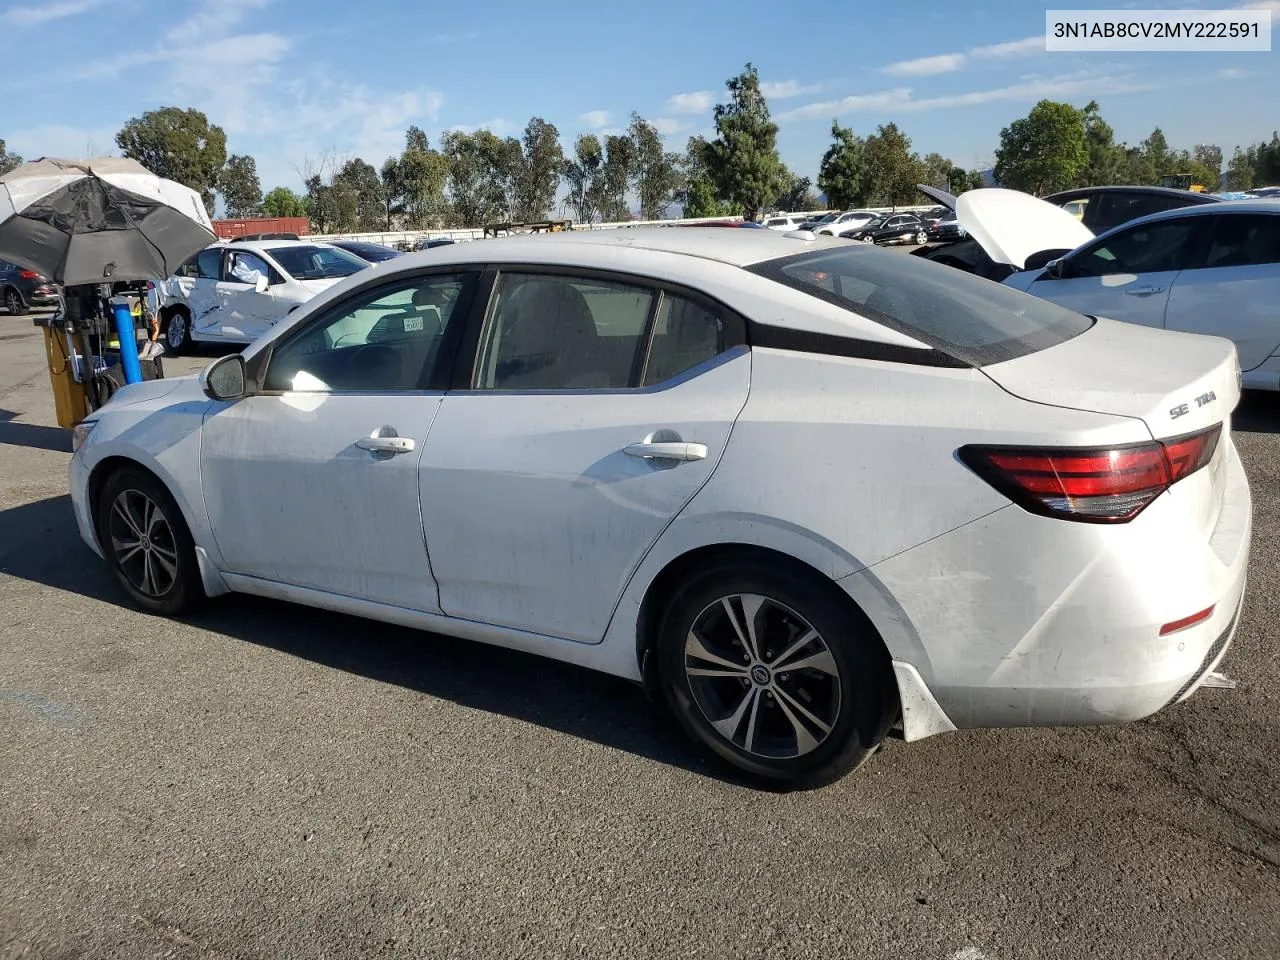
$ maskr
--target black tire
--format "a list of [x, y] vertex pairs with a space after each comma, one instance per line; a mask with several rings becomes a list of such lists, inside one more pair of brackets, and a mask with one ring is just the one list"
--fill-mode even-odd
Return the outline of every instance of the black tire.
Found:
[[[164, 616], [175, 616], [194, 609], [204, 597], [191, 535], [179, 508], [167, 489], [154, 476], [136, 468], [122, 468], [112, 473], [102, 485], [96, 507], [96, 520], [99, 542], [116, 577], [134, 602], [145, 611]], [[143, 503], [150, 503], [159, 512], [163, 525], [154, 520], [140, 541], [146, 548], [140, 553], [136, 551], [122, 562], [121, 556], [142, 527], [142, 519], [147, 515]], [[130, 517], [116, 511], [120, 504]], [[146, 589], [150, 570], [152, 589]]]
[[15, 289], [11, 287], [7, 287], [4, 291], [4, 304], [9, 314], [13, 316], [20, 316], [27, 314], [27, 307], [20, 293]]
[[182, 309], [175, 309], [169, 315], [165, 323], [163, 332], [166, 352], [171, 355], [181, 355], [189, 351], [191, 347], [191, 327], [189, 315]]
[[[870, 622], [835, 593], [838, 588], [799, 568], [743, 559], [700, 569], [672, 595], [657, 638], [661, 690], [682, 728], [696, 742], [753, 779], [776, 789], [811, 789], [830, 784], [856, 769], [878, 748], [898, 715], [899, 707], [889, 657]], [[738, 677], [691, 678], [686, 668], [707, 662], [705, 657], [689, 653], [686, 644], [696, 623], [702, 636], [711, 618], [723, 617], [716, 605], [724, 605], [723, 597], [763, 597], [766, 605], [756, 608], [759, 646], [769, 645], [770, 632], [805, 620], [829, 655], [838, 675], [832, 678], [827, 667], [806, 670], [789, 677], [783, 665], [819, 648], [808, 645], [789, 657], [776, 650], [760, 650], [762, 664], [779, 664], [767, 687]], [[838, 704], [828, 710], [829, 732], [805, 753], [765, 749], [771, 744], [785, 743], [788, 728], [794, 729], [795, 751], [802, 751], [799, 727], [805, 725], [811, 735], [821, 731], [818, 726], [797, 723], [797, 712], [782, 702], [798, 705], [798, 697], [820, 714], [826, 690], [828, 705], [838, 690]], [[731, 727], [729, 736], [716, 729], [703, 705], [713, 694], [712, 688], [726, 692], [718, 722]], [[758, 707], [743, 712], [748, 692], [758, 700]], [[746, 661], [752, 656], [744, 642], [736, 651]], [[731, 599], [729, 608], [741, 615], [747, 608]], [[730, 711], [740, 688], [744, 699]], [[769, 729], [779, 735], [766, 742], [764, 734]], [[754, 739], [756, 750], [744, 748]]]

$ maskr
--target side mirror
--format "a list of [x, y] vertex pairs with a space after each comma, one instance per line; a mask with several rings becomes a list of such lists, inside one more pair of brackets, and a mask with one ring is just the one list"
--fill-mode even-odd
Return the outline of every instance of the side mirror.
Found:
[[200, 384], [205, 394], [213, 400], [228, 401], [239, 399], [245, 395], [247, 384], [247, 378], [245, 362], [241, 354], [237, 353], [220, 358], [207, 367], [200, 376]]
[[1065, 279], [1066, 273], [1065, 262], [1063, 258], [1057, 258], [1049, 262], [1045, 268], [1045, 275], [1053, 279]]
[[269, 287], [269, 282], [268, 278], [259, 274], [256, 279], [254, 285], [256, 293], [263, 294], [267, 292]]

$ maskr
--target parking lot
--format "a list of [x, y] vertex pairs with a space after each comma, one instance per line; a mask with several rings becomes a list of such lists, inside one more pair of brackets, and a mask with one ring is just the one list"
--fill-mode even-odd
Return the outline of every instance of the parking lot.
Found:
[[[138, 614], [77, 534], [67, 493], [68, 433], [56, 427], [41, 338], [27, 317], [0, 318], [0, 957], [482, 957], [1089, 958], [1120, 957], [1275, 958], [1280, 942], [1280, 736], [1280, 665], [1274, 629], [1280, 604], [1280, 397], [1249, 396], [1237, 413], [1236, 435], [1252, 484], [1256, 509], [1250, 588], [1237, 638], [1221, 669], [1240, 683], [1235, 691], [1209, 690], [1130, 727], [959, 732], [908, 745], [893, 740], [859, 773], [821, 791], [780, 795], [747, 788], [701, 757], [638, 691], [624, 682], [525, 655], [260, 599], [224, 597], [181, 623]], [[208, 357], [167, 361], [169, 375], [197, 370]]]

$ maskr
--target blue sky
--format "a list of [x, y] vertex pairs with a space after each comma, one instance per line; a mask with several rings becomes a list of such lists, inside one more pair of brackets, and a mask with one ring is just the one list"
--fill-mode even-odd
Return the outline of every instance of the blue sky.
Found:
[[[1138, 141], [1159, 124], [1175, 148], [1213, 141], [1229, 156], [1233, 146], [1268, 137], [1280, 121], [1268, 90], [1280, 89], [1280, 53], [1046, 53], [1043, 42], [1045, 4], [1026, 0], [871, 2], [865, 0], [573, 2], [442, 2], [323, 0], [21, 0], [0, 0], [5, 52], [0, 62], [0, 137], [25, 158], [114, 152], [114, 134], [128, 118], [164, 105], [196, 106], [228, 131], [228, 151], [255, 155], [265, 191], [278, 184], [300, 188], [298, 170], [326, 155], [360, 156], [376, 165], [400, 149], [408, 124], [422, 125], [434, 144], [444, 128], [485, 126], [516, 135], [535, 114], [557, 125], [567, 151], [578, 133], [617, 131], [635, 109], [666, 132], [670, 149], [682, 149], [688, 135], [711, 132], [711, 107], [725, 95], [724, 81], [750, 60], [757, 65], [779, 127], [783, 160], [799, 173], [814, 177], [835, 116], [863, 135], [891, 119], [906, 131], [919, 153], [939, 151], [965, 168], [990, 163], [1001, 129], [1043, 96], [1082, 104], [1096, 98], [1120, 140]], [[1183, 2], [1100, 4], [1077, 1], [1052, 7], [1193, 7]], [[1280, 24], [1280, 0], [1237, 2], [1220, 6], [1269, 6]]]

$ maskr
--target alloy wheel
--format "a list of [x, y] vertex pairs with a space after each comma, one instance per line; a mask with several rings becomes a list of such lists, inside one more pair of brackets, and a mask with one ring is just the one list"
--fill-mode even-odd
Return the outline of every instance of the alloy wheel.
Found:
[[159, 599], [173, 588], [178, 576], [178, 547], [173, 530], [160, 507], [147, 494], [135, 489], [121, 490], [113, 502], [108, 519], [110, 543], [117, 564], [134, 588], [146, 596]]
[[186, 338], [186, 324], [185, 315], [176, 312], [171, 318], [168, 325], [166, 336], [170, 348], [176, 351], [181, 348]]
[[16, 291], [10, 290], [5, 291], [5, 305], [7, 310], [10, 315], [17, 315], [21, 313], [22, 309], [22, 300]]
[[734, 746], [756, 756], [773, 759], [792, 759], [813, 752], [829, 737], [841, 711], [841, 681], [839, 667], [827, 643], [805, 618], [783, 604], [758, 594], [737, 594], [721, 598], [706, 607], [695, 619], [686, 639], [683, 658], [687, 682], [694, 701], [712, 727]]
[[927, 235], [923, 231], [916, 234], [915, 241], [918, 245], [922, 245], [926, 243], [927, 239]]

